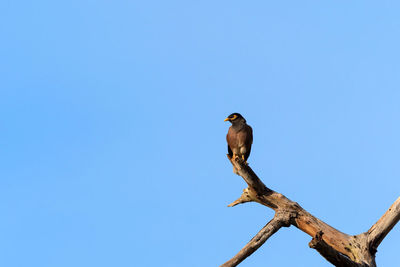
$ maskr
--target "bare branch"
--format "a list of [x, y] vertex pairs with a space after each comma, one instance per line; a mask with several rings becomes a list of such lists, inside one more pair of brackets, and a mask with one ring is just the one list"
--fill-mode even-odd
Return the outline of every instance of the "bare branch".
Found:
[[388, 233], [400, 219], [400, 197], [382, 217], [368, 232], [353, 236], [341, 232], [315, 217], [305, 210], [297, 203], [290, 200], [283, 195], [268, 188], [258, 177], [248, 165], [243, 162], [240, 158], [233, 159], [228, 155], [236, 173], [242, 177], [248, 185], [239, 199], [228, 205], [233, 206], [247, 202], [254, 201], [271, 208], [275, 210], [275, 217], [234, 257], [221, 266], [235, 266], [237, 265], [261, 246], [266, 240], [283, 226], [293, 225], [313, 238], [309, 246], [315, 249], [330, 262], [335, 265], [341, 267], [376, 267], [375, 258], [376, 249], [384, 238]]
[[284, 227], [285, 221], [279, 216], [275, 216], [272, 220], [267, 223], [238, 253], [231, 259], [225, 263], [220, 266], [223, 267], [231, 267], [236, 266], [249, 256], [268, 240], [268, 238], [278, 231], [283, 225]]
[[249, 189], [247, 187], [245, 190], [244, 188], [242, 195], [236, 200], [230, 204], [229, 203], [228, 207], [232, 207], [238, 205], [238, 204], [242, 204], [247, 202], [251, 202], [252, 200], [249, 193]]
[[289, 211], [293, 214], [297, 214], [295, 220], [291, 223], [295, 226], [312, 237], [316, 236], [318, 232], [322, 231], [324, 234], [323, 238], [326, 243], [341, 253], [355, 259], [356, 257], [353, 256], [346, 247], [351, 239], [351, 236], [345, 234], [339, 231], [315, 217], [306, 211], [297, 203], [290, 200], [283, 195], [272, 190], [265, 186], [263, 182], [258, 177], [251, 168], [247, 165], [239, 158], [231, 159], [233, 158], [228, 157], [240, 176], [242, 176], [248, 185], [248, 196], [254, 201], [271, 208], [278, 212]]
[[322, 238], [323, 232], [321, 231], [317, 233], [317, 235], [309, 242], [309, 247], [317, 250], [325, 259], [331, 263], [336, 266], [347, 267], [362, 267], [366, 265], [358, 263], [357, 263], [353, 261], [348, 257], [340, 253], [339, 253], [325, 242]]
[[385, 213], [368, 231], [368, 243], [372, 253], [376, 252], [378, 247], [382, 241], [385, 237], [387, 235], [400, 219], [400, 196]]
[[268, 188], [265, 185], [258, 177], [248, 165], [244, 164], [242, 160], [239, 158], [234, 158], [236, 159], [231, 158], [229, 154], [227, 155], [236, 170], [237, 174], [241, 176], [246, 182], [250, 188], [252, 188], [259, 194], [264, 194], [273, 191]]

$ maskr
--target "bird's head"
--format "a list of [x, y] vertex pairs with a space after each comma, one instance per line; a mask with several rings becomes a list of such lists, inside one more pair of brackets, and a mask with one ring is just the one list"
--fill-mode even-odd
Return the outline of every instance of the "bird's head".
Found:
[[240, 123], [246, 123], [246, 121], [242, 115], [238, 113], [233, 113], [227, 117], [224, 121], [229, 121], [233, 124]]

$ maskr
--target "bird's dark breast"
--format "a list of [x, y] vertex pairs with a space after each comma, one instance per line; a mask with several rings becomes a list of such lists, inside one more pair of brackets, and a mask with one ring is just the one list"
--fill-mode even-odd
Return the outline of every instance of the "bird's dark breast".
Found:
[[226, 135], [228, 145], [232, 148], [230, 149], [237, 147], [238, 145], [238, 132], [231, 127], [230, 127], [228, 131], [227, 137]]

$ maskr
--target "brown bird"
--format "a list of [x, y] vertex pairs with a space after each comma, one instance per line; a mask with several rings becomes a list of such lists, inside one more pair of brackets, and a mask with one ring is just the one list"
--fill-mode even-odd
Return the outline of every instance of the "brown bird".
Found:
[[250, 154], [252, 144], [253, 140], [252, 128], [246, 123], [246, 121], [242, 115], [238, 113], [233, 113], [227, 117], [224, 121], [229, 121], [233, 124], [229, 129], [226, 137], [228, 145], [228, 151], [229, 155], [233, 158], [240, 157], [247, 165], [247, 160]]

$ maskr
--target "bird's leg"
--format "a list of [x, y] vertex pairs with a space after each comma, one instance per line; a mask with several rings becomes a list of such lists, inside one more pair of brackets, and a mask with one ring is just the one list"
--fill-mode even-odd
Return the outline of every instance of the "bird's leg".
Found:
[[247, 160], [246, 162], [245, 157], [243, 154], [241, 157], [245, 165], [248, 165]]

